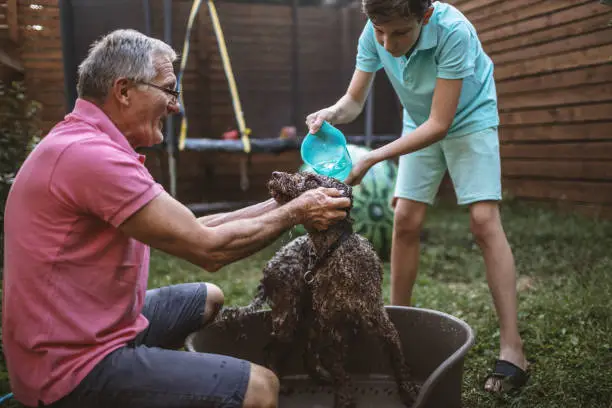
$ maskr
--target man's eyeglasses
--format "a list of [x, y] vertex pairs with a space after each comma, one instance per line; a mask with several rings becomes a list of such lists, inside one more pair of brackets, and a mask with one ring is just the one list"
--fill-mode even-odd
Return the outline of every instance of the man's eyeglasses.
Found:
[[179, 98], [180, 94], [180, 92], [176, 90], [174, 90], [167, 88], [151, 83], [143, 81], [139, 81], [138, 83], [150, 86], [160, 90], [167, 94], [170, 98], [170, 102], [173, 104], [176, 104]]

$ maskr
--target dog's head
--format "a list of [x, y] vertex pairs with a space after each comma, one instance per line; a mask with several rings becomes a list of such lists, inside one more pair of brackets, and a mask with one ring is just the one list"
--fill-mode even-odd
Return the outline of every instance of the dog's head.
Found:
[[352, 201], [352, 188], [348, 185], [336, 179], [308, 172], [289, 173], [283, 172], [273, 172], [272, 176], [268, 183], [268, 189], [272, 197], [280, 204], [285, 204], [308, 190], [315, 189], [319, 187], [334, 188], [340, 191], [344, 197], [348, 197]]

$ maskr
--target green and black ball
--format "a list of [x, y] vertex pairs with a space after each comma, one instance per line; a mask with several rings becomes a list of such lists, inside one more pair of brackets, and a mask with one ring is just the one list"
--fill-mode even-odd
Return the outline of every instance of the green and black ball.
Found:
[[[354, 219], [353, 230], [370, 241], [380, 257], [386, 260], [389, 258], [391, 246], [393, 223], [393, 212], [390, 205], [393, 194], [397, 171], [397, 166], [389, 160], [377, 164], [370, 169], [359, 185], [353, 188], [353, 208], [350, 215]], [[371, 149], [364, 147], [348, 144], [347, 148], [354, 164], [358, 161]], [[300, 171], [313, 171], [309, 165], [305, 164], [300, 167]], [[303, 233], [303, 227], [297, 231]]]

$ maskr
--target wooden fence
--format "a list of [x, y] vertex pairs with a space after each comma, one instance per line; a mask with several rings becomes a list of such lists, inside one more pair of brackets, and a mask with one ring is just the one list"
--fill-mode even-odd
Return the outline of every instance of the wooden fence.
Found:
[[12, 20], [8, 21], [7, 31], [16, 42], [17, 57], [25, 73], [25, 79], [30, 97], [42, 103], [43, 107], [41, 115], [43, 130], [48, 131], [52, 125], [63, 117], [65, 111], [64, 106], [64, 94], [63, 73], [58, 0], [0, 0], [7, 4], [6, 10], [13, 9], [11, 16]]
[[485, 50], [494, 61], [501, 119], [500, 132], [504, 187], [518, 198], [542, 201], [550, 201], [592, 214], [612, 217], [612, 28], [608, 24], [612, 18], [612, 9], [592, 0], [456, 0], [451, 2], [464, 12], [477, 29]]
[[20, 61], [18, 49], [17, 49], [19, 37], [17, 18], [17, 0], [0, 0], [0, 79], [7, 81], [23, 78], [23, 67]]
[[[299, 64], [297, 73], [298, 107], [294, 102], [291, 30], [292, 26], [291, 7], [283, 5], [247, 4], [219, 2], [217, 6], [247, 125], [253, 131], [252, 138], [277, 138], [283, 126], [296, 125], [300, 135], [306, 132], [304, 121], [307, 114], [331, 104], [344, 93], [353, 71], [357, 39], [365, 19], [356, 8], [300, 7], [297, 18], [299, 44], [297, 48]], [[248, 172], [251, 186], [246, 192], [240, 189], [240, 155], [186, 152], [179, 155], [177, 197], [185, 202], [261, 200], [267, 196], [265, 183], [273, 170], [296, 171], [301, 161], [297, 151], [275, 155], [257, 154], [249, 158]], [[184, 90], [190, 137], [219, 138], [223, 132], [236, 127], [229, 89], [223, 68], [218, 46], [207, 9], [202, 7], [192, 37], [189, 61], [184, 79]], [[382, 72], [376, 86], [375, 133], [400, 133], [399, 109], [389, 90], [389, 84]], [[175, 18], [173, 25], [174, 46], [181, 50], [185, 29], [185, 23], [192, 1], [175, 1], [173, 5]], [[162, 32], [161, 2], [153, 3], [155, 17], [153, 27], [156, 34]], [[349, 133], [364, 134], [363, 116], [354, 123], [342, 129]]]
[[[594, 0], [449, 0], [475, 24], [485, 49], [494, 61], [501, 117], [500, 135], [505, 189], [520, 199], [553, 202], [592, 214], [612, 217], [612, 29], [607, 24], [612, 18], [612, 9]], [[218, 6], [248, 125], [254, 130], [253, 137], [276, 137], [281, 127], [290, 124], [292, 117], [290, 18], [290, 7], [219, 2]], [[363, 20], [356, 9], [334, 9], [312, 7], [300, 9], [298, 25], [300, 31], [299, 110], [297, 117], [334, 102], [347, 85], [353, 67], [356, 42]], [[58, 2], [54, 0], [18, 0], [18, 12], [21, 55], [31, 96], [44, 103], [43, 117], [47, 129], [64, 114], [64, 101]], [[274, 155], [253, 155], [250, 168], [251, 190], [244, 192], [239, 189], [239, 155], [180, 152], [178, 173], [178, 198], [183, 201], [253, 200], [265, 197], [265, 180], [273, 169], [293, 170], [300, 164], [297, 152]], [[217, 137], [234, 124], [229, 93], [208, 16], [204, 7], [197, 20], [184, 86], [191, 137]], [[383, 73], [377, 77], [375, 128], [376, 133], [393, 133], [399, 130], [398, 106]], [[175, 0], [173, 4], [173, 45], [180, 52], [191, 1]], [[153, 35], [163, 38], [162, 0], [151, 0]], [[147, 160], [152, 173], [163, 182], [167, 172], [164, 154]], [[349, 133], [362, 133], [363, 123], [362, 118], [344, 129]]]

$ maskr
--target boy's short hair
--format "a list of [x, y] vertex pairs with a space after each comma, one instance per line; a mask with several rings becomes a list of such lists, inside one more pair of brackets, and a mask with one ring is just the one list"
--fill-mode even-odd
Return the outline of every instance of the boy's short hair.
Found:
[[433, 0], [362, 0], [362, 10], [373, 23], [384, 23], [389, 20], [397, 17], [406, 18], [414, 18], [419, 21], [422, 20], [426, 12], [431, 6]]

